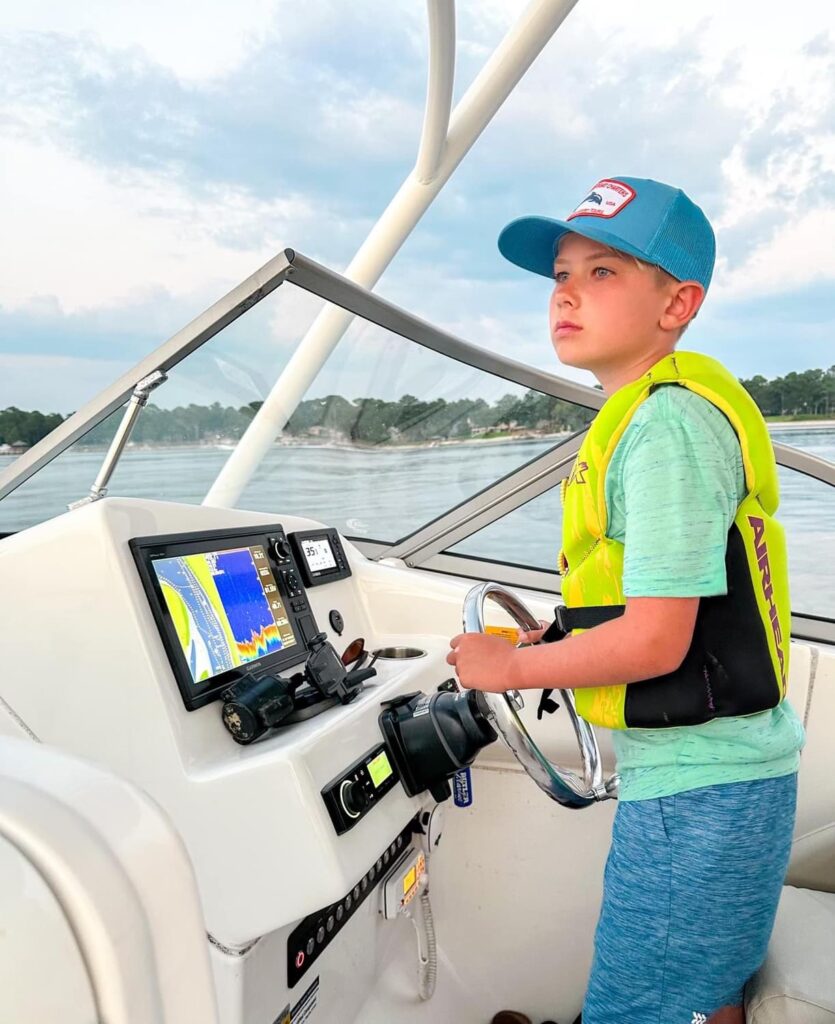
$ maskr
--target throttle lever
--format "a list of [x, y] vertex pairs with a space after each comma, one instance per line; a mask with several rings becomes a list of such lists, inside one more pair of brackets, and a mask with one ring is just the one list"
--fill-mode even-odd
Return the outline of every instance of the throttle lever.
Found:
[[[319, 633], [309, 640], [310, 652], [304, 667], [304, 679], [326, 698], [337, 697], [344, 705], [353, 700], [360, 691], [364, 679], [363, 670], [348, 673], [336, 649], [327, 641], [325, 633]], [[376, 670], [370, 669], [371, 673], [376, 674]]]

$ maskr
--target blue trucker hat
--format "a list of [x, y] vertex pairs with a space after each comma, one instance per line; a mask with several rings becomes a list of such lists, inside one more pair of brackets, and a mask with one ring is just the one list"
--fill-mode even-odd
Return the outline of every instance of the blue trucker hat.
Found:
[[707, 216], [681, 190], [650, 179], [622, 177], [602, 179], [590, 190], [582, 201], [564, 221], [538, 216], [529, 216], [514, 220], [503, 229], [498, 240], [499, 251], [511, 262], [525, 269], [553, 279], [553, 265], [560, 239], [567, 233], [576, 233], [660, 267], [679, 281], [692, 280], [700, 282], [707, 292], [712, 276], [715, 258], [715, 237]]

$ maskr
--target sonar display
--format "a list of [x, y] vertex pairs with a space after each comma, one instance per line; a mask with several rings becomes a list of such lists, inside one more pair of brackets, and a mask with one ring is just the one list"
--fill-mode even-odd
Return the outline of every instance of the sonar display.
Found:
[[192, 678], [196, 682], [207, 680], [223, 672], [297, 643], [263, 547], [257, 546], [154, 559], [152, 563]]

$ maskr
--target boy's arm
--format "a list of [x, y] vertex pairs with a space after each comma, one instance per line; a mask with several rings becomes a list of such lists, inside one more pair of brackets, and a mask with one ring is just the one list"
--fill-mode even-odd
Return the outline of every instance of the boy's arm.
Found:
[[516, 689], [574, 688], [623, 684], [648, 679], [674, 671], [682, 662], [690, 646], [700, 599], [696, 597], [627, 597], [624, 616], [555, 643], [516, 649], [499, 637], [480, 634], [459, 634], [450, 641], [452, 649], [447, 658], [464, 687], [493, 691]]

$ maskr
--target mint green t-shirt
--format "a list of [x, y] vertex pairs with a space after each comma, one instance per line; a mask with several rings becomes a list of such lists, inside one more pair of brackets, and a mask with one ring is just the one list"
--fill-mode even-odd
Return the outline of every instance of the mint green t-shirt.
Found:
[[[624, 592], [627, 597], [676, 597], [709, 596], [727, 593], [725, 558], [727, 536], [745, 489], [742, 455], [736, 434], [725, 416], [711, 403], [680, 385], [658, 387], [639, 407], [614, 452], [605, 481], [610, 536], [624, 544]], [[706, 786], [781, 776], [797, 771], [805, 731], [788, 701], [783, 701], [777, 708], [750, 716], [719, 718], [703, 725], [655, 729], [613, 730], [612, 737], [621, 779], [620, 800], [652, 799]]]

